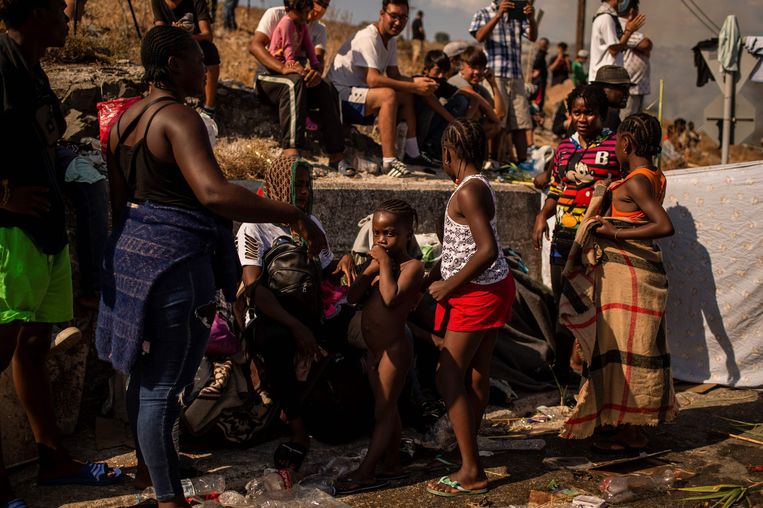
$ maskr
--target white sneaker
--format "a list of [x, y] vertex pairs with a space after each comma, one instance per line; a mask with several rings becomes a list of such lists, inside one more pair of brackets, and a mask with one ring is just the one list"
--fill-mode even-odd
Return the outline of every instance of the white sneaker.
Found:
[[396, 159], [385, 165], [383, 167], [384, 172], [389, 176], [397, 178], [403, 178], [412, 175], [411, 171], [408, 169], [407, 165], [398, 159]]

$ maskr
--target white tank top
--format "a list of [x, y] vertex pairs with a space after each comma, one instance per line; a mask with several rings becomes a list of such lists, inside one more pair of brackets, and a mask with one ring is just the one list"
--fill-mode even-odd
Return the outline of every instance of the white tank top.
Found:
[[[446, 207], [444, 221], [444, 232], [441, 271], [443, 280], [447, 280], [462, 269], [477, 250], [476, 244], [468, 225], [463, 225], [456, 222], [450, 217], [448, 211], [450, 202], [464, 184], [472, 179], [478, 179], [484, 183], [490, 191], [495, 211], [496, 205], [495, 193], [488, 181], [482, 174], [469, 175], [459, 185], [451, 196]], [[502, 281], [509, 273], [508, 263], [500, 250], [500, 243], [497, 232], [497, 227], [496, 212], [490, 222], [494, 237], [499, 248], [499, 255], [490, 267], [473, 279], [472, 283], [483, 285], [493, 284]]]

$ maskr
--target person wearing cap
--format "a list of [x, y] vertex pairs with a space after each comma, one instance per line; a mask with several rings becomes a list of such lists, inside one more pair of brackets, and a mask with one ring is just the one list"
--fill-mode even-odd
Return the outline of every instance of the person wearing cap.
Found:
[[588, 60], [589, 54], [589, 50], [582, 49], [577, 52], [576, 58], [572, 63], [571, 78], [575, 87], [588, 83], [588, 74], [584, 67]]
[[616, 132], [621, 121], [620, 116], [621, 111], [626, 107], [629, 95], [629, 91], [633, 84], [625, 68], [619, 66], [610, 65], [599, 68], [595, 79], [592, 84], [600, 87], [605, 93], [607, 97], [609, 105], [609, 110], [606, 118], [603, 123], [604, 127]]
[[607, 65], [614, 65], [623, 66], [624, 52], [627, 48], [627, 43], [633, 33], [643, 26], [646, 17], [641, 13], [629, 20], [623, 29], [620, 23], [619, 16], [626, 15], [630, 6], [638, 0], [603, 0], [594, 18], [592, 28], [590, 54], [589, 82], [593, 82], [600, 67]]
[[[624, 66], [633, 83], [626, 107], [622, 113], [622, 118], [642, 112], [644, 108], [645, 97], [650, 94], [650, 57], [653, 46], [652, 41], [639, 31], [634, 31], [628, 41], [626, 50], [624, 54]], [[620, 19], [621, 26], [626, 26], [629, 20], [633, 19], [639, 15], [639, 0], [631, 0], [625, 18]]]
[[[475, 14], [469, 27], [469, 31], [478, 42], [484, 43], [488, 61], [488, 68], [496, 77], [499, 91], [507, 108], [505, 128], [510, 132], [515, 149], [517, 162], [522, 164], [527, 158], [527, 131], [533, 127], [522, 71], [521, 58], [522, 36], [533, 42], [537, 40], [538, 32], [534, 6], [529, 2], [521, 4], [508, 0], [492, 0], [489, 6], [481, 9]], [[522, 7], [521, 12], [516, 12], [518, 7]]]
[[465, 41], [459, 40], [457, 41], [453, 41], [445, 45], [443, 52], [447, 55], [450, 60], [450, 67], [446, 77], [448, 79], [456, 75], [460, 71], [461, 63], [461, 56], [470, 45]]

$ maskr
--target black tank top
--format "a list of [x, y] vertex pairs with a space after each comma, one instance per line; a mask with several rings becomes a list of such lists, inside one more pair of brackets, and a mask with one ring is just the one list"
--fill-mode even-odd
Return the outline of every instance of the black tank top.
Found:
[[[156, 158], [150, 151], [147, 144], [148, 133], [152, 122], [160, 111], [171, 104], [178, 103], [175, 98], [164, 96], [149, 102], [120, 135], [119, 128], [119, 120], [117, 124], [118, 144], [116, 150], [117, 161], [127, 181], [130, 192], [130, 200], [139, 203], [148, 201], [157, 204], [173, 206], [195, 210], [205, 208], [198, 200], [183, 175], [179, 167], [175, 162], [167, 163]], [[156, 109], [149, 118], [142, 138], [132, 146], [125, 145], [124, 141], [135, 129], [139, 121], [150, 106], [164, 101], [168, 101]]]

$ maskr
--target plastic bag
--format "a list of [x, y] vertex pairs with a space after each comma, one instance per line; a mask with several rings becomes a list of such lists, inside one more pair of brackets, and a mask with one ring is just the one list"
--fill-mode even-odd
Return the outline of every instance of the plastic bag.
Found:
[[97, 105], [99, 126], [100, 130], [100, 140], [101, 148], [104, 154], [108, 152], [108, 142], [111, 129], [116, 123], [120, 116], [131, 106], [143, 98], [139, 96], [138, 97], [122, 98], [112, 100], [98, 103]]
[[236, 354], [240, 348], [240, 342], [237, 336], [233, 333], [230, 321], [220, 312], [216, 312], [211, 328], [206, 351], [208, 355], [214, 356], [225, 357]]

